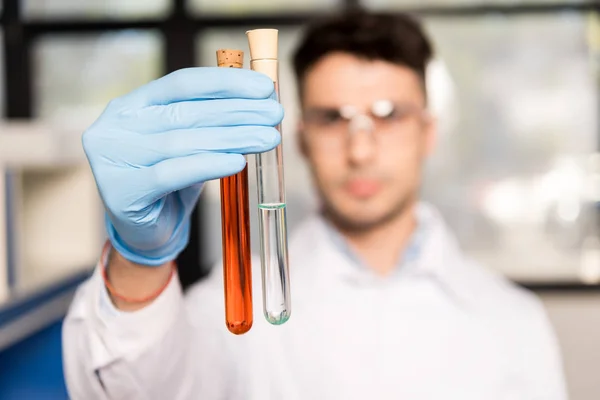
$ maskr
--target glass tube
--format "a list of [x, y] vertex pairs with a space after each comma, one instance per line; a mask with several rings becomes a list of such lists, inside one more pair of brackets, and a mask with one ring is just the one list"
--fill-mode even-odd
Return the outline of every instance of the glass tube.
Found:
[[[264, 315], [268, 322], [275, 325], [283, 324], [289, 319], [291, 312], [290, 285], [288, 258], [287, 228], [282, 143], [269, 152], [256, 154], [256, 165], [261, 256], [261, 267], [263, 298], [263, 309]], [[268, 75], [274, 81], [276, 98], [279, 99], [279, 84], [277, 52], [277, 37], [278, 31], [274, 29], [260, 29], [247, 32], [251, 56], [251, 69]], [[276, 127], [281, 134], [281, 125]]]
[[[251, 257], [249, 209], [248, 172], [247, 165], [240, 173], [220, 179], [221, 211], [224, 288], [226, 325], [229, 331], [235, 334], [243, 334], [249, 331], [252, 326], [253, 316]], [[218, 67], [243, 68], [243, 52], [236, 50], [217, 50], [217, 57]]]

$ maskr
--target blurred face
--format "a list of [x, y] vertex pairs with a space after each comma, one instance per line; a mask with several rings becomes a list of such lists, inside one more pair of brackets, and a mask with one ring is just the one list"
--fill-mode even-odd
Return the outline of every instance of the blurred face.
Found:
[[416, 198], [419, 188], [423, 161], [432, 146], [434, 133], [433, 124], [425, 111], [425, 96], [419, 76], [408, 68], [382, 61], [368, 61], [343, 53], [333, 53], [323, 58], [308, 71], [303, 84], [302, 110], [303, 114], [299, 137], [301, 150], [307, 159], [326, 214], [338, 224], [348, 229], [364, 230], [386, 222], [400, 215]]

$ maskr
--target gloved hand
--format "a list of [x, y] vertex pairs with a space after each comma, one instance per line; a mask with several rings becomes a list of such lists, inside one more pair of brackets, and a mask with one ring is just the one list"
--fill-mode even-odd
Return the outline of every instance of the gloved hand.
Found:
[[106, 227], [112, 246], [128, 260], [142, 265], [157, 266], [174, 259], [185, 247], [189, 238], [190, 215], [199, 196], [203, 182], [235, 174], [245, 167], [244, 154], [269, 151], [280, 143], [280, 136], [275, 127], [283, 119], [283, 109], [272, 97], [275, 87], [269, 78], [252, 70], [221, 68], [191, 68], [177, 71], [141, 87], [126, 95], [111, 101], [97, 121], [83, 135], [82, 142], [106, 210]]

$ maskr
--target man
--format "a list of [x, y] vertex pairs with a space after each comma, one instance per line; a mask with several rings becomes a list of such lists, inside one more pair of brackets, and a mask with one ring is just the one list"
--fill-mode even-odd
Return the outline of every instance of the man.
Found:
[[433, 52], [419, 25], [408, 17], [358, 13], [331, 19], [309, 29], [294, 58], [302, 110], [299, 146], [308, 163], [322, 204], [322, 213], [309, 217], [291, 237], [289, 251], [292, 278], [293, 314], [286, 324], [275, 327], [256, 317], [252, 331], [240, 337], [228, 333], [224, 323], [222, 274], [218, 270], [183, 296], [171, 264], [188, 241], [189, 217], [204, 181], [234, 174], [244, 168], [243, 154], [267, 151], [280, 143], [275, 127], [284, 115], [272, 98], [273, 84], [253, 71], [205, 68], [178, 71], [111, 102], [99, 120], [84, 134], [83, 142], [106, 209], [109, 240], [95, 275], [79, 289], [63, 329], [67, 384], [73, 399], [293, 399], [450, 399], [465, 400], [522, 399], [562, 399], [566, 397], [557, 343], [538, 299], [466, 260], [435, 209], [418, 201], [422, 167], [434, 143], [435, 121], [427, 110], [425, 70]]

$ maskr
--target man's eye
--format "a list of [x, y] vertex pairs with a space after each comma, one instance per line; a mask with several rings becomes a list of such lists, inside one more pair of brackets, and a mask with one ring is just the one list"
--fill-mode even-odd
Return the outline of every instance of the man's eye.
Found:
[[322, 123], [327, 124], [333, 124], [338, 122], [342, 120], [342, 118], [339, 112], [334, 110], [329, 110], [327, 111], [323, 111], [319, 113], [318, 114], [317, 120]]
[[401, 119], [404, 115], [401, 110], [396, 109], [392, 109], [389, 113], [386, 114], [381, 116], [382, 119], [388, 120], [392, 120]]

